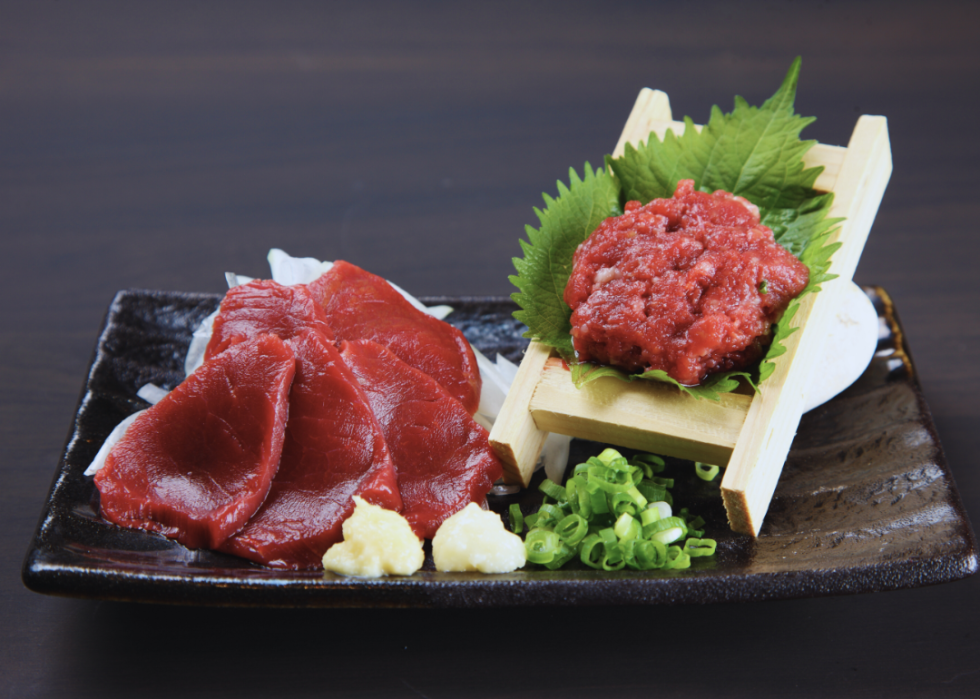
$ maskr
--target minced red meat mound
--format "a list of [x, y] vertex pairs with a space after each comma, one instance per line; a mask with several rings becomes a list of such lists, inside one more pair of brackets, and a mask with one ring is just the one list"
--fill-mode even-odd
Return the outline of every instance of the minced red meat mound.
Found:
[[660, 369], [683, 385], [696, 385], [712, 373], [744, 368], [760, 359], [771, 340], [771, 327], [808, 282], [808, 268], [775, 241], [771, 230], [761, 224], [757, 207], [742, 198], [720, 190], [710, 194], [694, 191], [693, 180], [679, 181], [673, 199], [657, 199], [644, 206], [635, 200], [628, 203], [622, 216], [607, 218], [577, 250], [564, 298], [572, 310], [573, 344], [581, 360], [617, 366], [630, 372]]

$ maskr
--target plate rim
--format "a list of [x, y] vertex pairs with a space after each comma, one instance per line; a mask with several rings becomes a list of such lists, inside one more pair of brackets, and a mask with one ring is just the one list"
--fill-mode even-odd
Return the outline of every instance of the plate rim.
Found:
[[[712, 573], [695, 565], [687, 571], [660, 571], [654, 576], [637, 572], [559, 571], [547, 576], [545, 571], [520, 571], [507, 575], [444, 574], [424, 570], [409, 578], [347, 579], [315, 572], [280, 571], [257, 568], [257, 574], [244, 578], [214, 576], [220, 569], [182, 574], [140, 573], [119, 568], [53, 562], [48, 558], [57, 553], [82, 556], [46, 541], [48, 532], [54, 526], [52, 510], [61, 485], [68, 476], [68, 460], [104, 342], [114, 323], [113, 313], [126, 296], [203, 302], [220, 300], [222, 294], [141, 289], [127, 289], [117, 292], [105, 313], [65, 443], [22, 568], [22, 582], [35, 593], [118, 601], [224, 606], [315, 607], [493, 607], [545, 605], [697, 604], [815, 597], [912, 588], [955, 581], [972, 576], [978, 569], [977, 542], [922, 391], [895, 305], [883, 287], [861, 287], [878, 298], [891, 328], [925, 427], [937, 447], [936, 463], [947, 480], [948, 502], [958, 515], [963, 546], [934, 556], [906, 558], [876, 565], [762, 572]], [[419, 299], [426, 303], [487, 303], [517, 307], [510, 298], [497, 296], [430, 296]]]

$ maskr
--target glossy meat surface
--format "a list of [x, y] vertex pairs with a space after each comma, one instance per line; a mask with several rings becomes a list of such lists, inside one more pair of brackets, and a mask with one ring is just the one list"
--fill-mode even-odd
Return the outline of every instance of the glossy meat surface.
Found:
[[308, 328], [319, 331], [328, 339], [333, 340], [333, 334], [320, 308], [303, 285], [285, 286], [271, 280], [255, 280], [228, 290], [221, 303], [220, 311], [213, 324], [212, 336], [205, 353], [205, 362], [233, 345], [262, 332], [276, 335], [285, 341]]
[[129, 428], [121, 441], [112, 449], [103, 468], [94, 476], [100, 495], [102, 516], [118, 525], [159, 532], [191, 548], [216, 547], [241, 528], [263, 503], [279, 464], [288, 412], [288, 392], [296, 370], [293, 352], [276, 336], [260, 335], [230, 349], [202, 367], [139, 417]]
[[502, 476], [502, 466], [490, 447], [487, 433], [448, 392], [426, 374], [406, 364], [381, 345], [368, 341], [341, 343], [341, 355], [361, 384], [380, 423], [395, 464], [403, 506], [402, 513], [419, 537], [431, 538], [444, 520], [471, 502], [482, 503], [494, 482]]
[[324, 308], [327, 320], [339, 340], [371, 340], [385, 346], [405, 362], [431, 376], [462, 404], [471, 415], [478, 409], [481, 381], [476, 360], [471, 347], [459, 330], [416, 309], [383, 279], [345, 261], [337, 261], [332, 269], [308, 285], [313, 296]]
[[771, 327], [782, 315], [791, 300], [802, 292], [808, 281], [808, 268], [775, 241], [771, 230], [760, 223], [758, 209], [745, 200], [722, 191], [711, 194], [693, 191], [693, 180], [681, 180], [672, 199], [656, 199], [645, 205], [630, 201], [623, 216], [607, 218], [577, 250], [564, 298], [573, 311], [571, 320], [574, 348], [582, 360], [617, 366], [629, 371], [662, 370], [683, 385], [695, 385], [714, 372], [744, 368], [761, 358], [770, 341]]
[[353, 495], [388, 509], [401, 510], [394, 468], [380, 427], [358, 384], [333, 345], [316, 332], [306, 331], [288, 342], [295, 352], [297, 368], [289, 399], [289, 416], [279, 469], [266, 501], [241, 532], [229, 539], [220, 549], [273, 567], [296, 569], [319, 568], [324, 551], [342, 538], [341, 525], [354, 509]]

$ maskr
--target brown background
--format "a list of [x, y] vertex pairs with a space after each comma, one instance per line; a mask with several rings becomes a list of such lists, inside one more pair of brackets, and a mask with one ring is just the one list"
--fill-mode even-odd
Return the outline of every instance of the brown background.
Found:
[[980, 577], [937, 587], [858, 596], [731, 605], [619, 609], [542, 609], [489, 611], [353, 610], [265, 610], [165, 607], [44, 597], [22, 588], [20, 567], [61, 452], [103, 314], [115, 291], [128, 287], [219, 292], [225, 270], [263, 276], [267, 249], [355, 262], [419, 295], [507, 295], [518, 238], [556, 179], [611, 150], [641, 86], [668, 91], [676, 114], [704, 121], [713, 102], [728, 110], [736, 92], [757, 104], [775, 90], [794, 55], [804, 55], [797, 110], [820, 117], [803, 135], [844, 145], [858, 114], [888, 115], [895, 170], [855, 279], [890, 291], [905, 325], [924, 390], [968, 512], [980, 513], [977, 343], [980, 327], [977, 259], [980, 54], [976, 40], [979, 12], [969, 3], [416, 3], [0, 3], [0, 278], [3, 288], [0, 330], [0, 694], [13, 697], [206, 696], [648, 696], [980, 696]]

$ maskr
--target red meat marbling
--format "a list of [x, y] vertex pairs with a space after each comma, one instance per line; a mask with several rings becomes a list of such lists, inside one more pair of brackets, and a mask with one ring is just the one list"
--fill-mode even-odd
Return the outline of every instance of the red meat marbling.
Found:
[[460, 402], [472, 416], [479, 406], [481, 382], [477, 363], [472, 348], [458, 329], [416, 309], [382, 278], [344, 261], [337, 261], [330, 270], [308, 285], [313, 296], [324, 308], [328, 323], [340, 340], [371, 340], [385, 346], [406, 363], [428, 374]]
[[334, 336], [321, 309], [303, 285], [285, 286], [271, 280], [255, 280], [229, 290], [222, 301], [219, 312], [213, 324], [212, 335], [205, 352], [205, 362], [234, 344], [260, 333], [274, 334], [286, 341], [307, 328], [319, 331], [330, 341]]
[[374, 504], [397, 511], [401, 506], [395, 472], [381, 429], [357, 381], [341, 359], [335, 347], [316, 331], [305, 331], [288, 342], [295, 352], [297, 368], [289, 400], [289, 417], [279, 469], [265, 503], [242, 530], [223, 545], [220, 549], [273, 567], [295, 569], [319, 568], [324, 551], [342, 538], [341, 524], [354, 510], [353, 496], [357, 495]]
[[490, 447], [487, 433], [447, 391], [426, 374], [406, 364], [383, 346], [368, 340], [341, 343], [341, 355], [365, 390], [369, 402], [380, 423], [395, 464], [403, 506], [402, 513], [420, 538], [431, 538], [444, 520], [471, 502], [482, 503], [494, 482], [502, 476], [502, 466]]
[[277, 336], [259, 335], [235, 346], [201, 367], [154, 406], [138, 417], [111, 451], [103, 468], [95, 475], [103, 518], [122, 526], [159, 532], [191, 548], [215, 548], [244, 526], [265, 499], [279, 464], [288, 410], [288, 394], [295, 370], [294, 354]]

